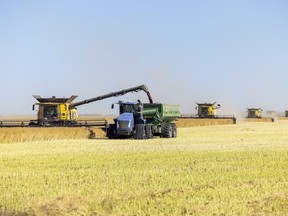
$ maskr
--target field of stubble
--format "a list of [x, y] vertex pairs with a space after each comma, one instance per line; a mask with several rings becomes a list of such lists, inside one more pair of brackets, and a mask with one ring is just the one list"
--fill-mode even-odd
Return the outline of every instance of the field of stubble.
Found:
[[174, 139], [128, 140], [110, 140], [101, 138], [93, 140], [76, 137], [65, 140], [49, 140], [2, 143], [0, 147], [0, 215], [285, 215], [288, 211], [288, 121], [278, 121], [274, 123], [241, 123], [234, 125], [230, 125], [182, 128], [178, 128], [178, 137]]

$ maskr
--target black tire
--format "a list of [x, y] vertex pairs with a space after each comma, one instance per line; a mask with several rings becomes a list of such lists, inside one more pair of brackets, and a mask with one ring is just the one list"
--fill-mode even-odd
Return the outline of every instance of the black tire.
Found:
[[106, 136], [110, 139], [116, 139], [117, 138], [117, 134], [115, 134], [116, 126], [115, 124], [110, 124], [107, 129], [107, 131]]
[[171, 138], [172, 136], [172, 125], [169, 123], [163, 123], [161, 129], [161, 138]]
[[47, 125], [47, 122], [43, 120], [40, 120], [39, 123], [39, 125], [43, 127]]
[[135, 139], [145, 139], [146, 137], [145, 128], [145, 124], [136, 124], [135, 127]]
[[172, 138], [176, 138], [177, 136], [177, 127], [175, 123], [171, 123], [172, 131]]
[[152, 124], [146, 124], [145, 128], [146, 130], [146, 138], [149, 139], [153, 138]]
[[29, 126], [33, 126], [31, 127], [36, 126], [37, 126], [37, 123], [34, 121], [30, 121], [29, 124]]

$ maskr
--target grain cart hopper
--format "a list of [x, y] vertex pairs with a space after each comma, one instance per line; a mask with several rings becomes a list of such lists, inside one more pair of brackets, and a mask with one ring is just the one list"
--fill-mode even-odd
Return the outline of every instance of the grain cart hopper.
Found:
[[[146, 103], [142, 104], [138, 99], [138, 103], [129, 102], [125, 102], [119, 101], [119, 116], [114, 119], [114, 124], [110, 124], [107, 131], [107, 137], [111, 139], [122, 138], [134, 137], [136, 139], [149, 139], [155, 136], [159, 136], [165, 138], [171, 138], [177, 136], [177, 128], [174, 120], [180, 116], [180, 105], [173, 105], [158, 103]], [[112, 104], [112, 108], [115, 106]]]
[[[73, 100], [78, 97], [74, 95], [69, 98], [58, 98], [54, 97], [48, 98], [43, 98], [38, 95], [32, 95], [40, 103], [35, 103], [33, 106], [33, 110], [35, 110], [35, 106], [38, 106], [37, 120], [30, 120], [30, 126], [82, 126], [77, 122], [78, 118], [78, 115], [76, 107], [93, 102], [105, 99], [110, 97], [114, 97], [123, 95], [130, 92], [134, 92], [143, 91], [147, 94], [148, 98], [151, 103], [153, 102], [151, 95], [146, 85], [138, 86], [110, 93], [89, 99], [84, 100], [79, 102], [73, 103]], [[92, 124], [88, 126], [93, 126]]]

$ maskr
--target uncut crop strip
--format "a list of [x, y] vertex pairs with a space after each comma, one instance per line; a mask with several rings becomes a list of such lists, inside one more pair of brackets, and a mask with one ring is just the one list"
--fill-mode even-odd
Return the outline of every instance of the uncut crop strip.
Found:
[[176, 122], [177, 127], [188, 127], [203, 126], [220, 125], [234, 124], [232, 118], [228, 119], [215, 119], [211, 118], [207, 119], [203, 118], [178, 118]]
[[64, 127], [56, 128], [37, 128], [31, 127], [33, 128], [0, 128], [0, 143], [5, 143], [26, 142], [46, 140], [51, 140], [74, 139], [88, 139], [91, 132], [90, 133], [91, 129], [95, 134], [95, 138], [101, 138], [105, 137], [105, 133], [104, 130], [97, 128], [93, 128], [89, 129], [85, 128], [62, 128]]

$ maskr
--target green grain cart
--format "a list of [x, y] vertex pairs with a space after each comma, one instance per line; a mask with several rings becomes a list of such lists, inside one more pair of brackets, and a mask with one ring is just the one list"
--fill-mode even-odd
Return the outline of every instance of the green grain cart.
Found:
[[[155, 136], [159, 136], [163, 138], [171, 138], [177, 136], [177, 129], [176, 125], [174, 121], [180, 116], [180, 105], [175, 105], [156, 103], [146, 103], [142, 104], [138, 99], [138, 103], [124, 102], [120, 101], [116, 104], [119, 104], [119, 116], [114, 119], [114, 124], [110, 124], [107, 130], [107, 137], [111, 139], [122, 138], [127, 138], [132, 137], [136, 139], [149, 139]], [[112, 108], [115, 106], [112, 104]]]

